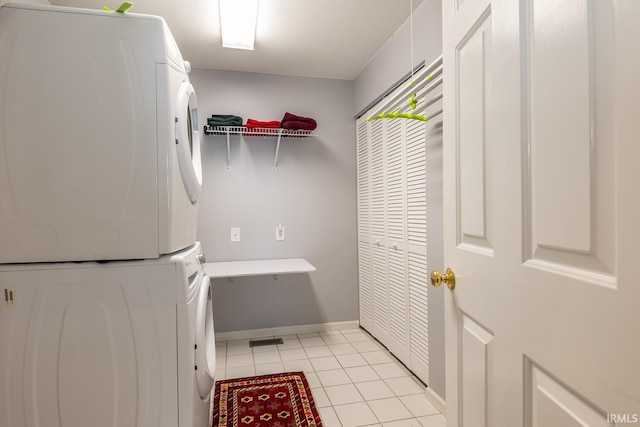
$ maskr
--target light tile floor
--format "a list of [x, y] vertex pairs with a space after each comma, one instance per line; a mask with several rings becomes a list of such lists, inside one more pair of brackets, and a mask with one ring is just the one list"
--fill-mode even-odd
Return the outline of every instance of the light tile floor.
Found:
[[248, 340], [216, 342], [216, 380], [293, 371], [303, 371], [311, 387], [313, 396], [325, 427], [379, 426], [388, 427], [446, 427], [445, 417], [426, 399], [424, 386], [382, 346], [367, 333], [360, 329], [345, 330], [282, 336], [284, 344], [250, 348]]

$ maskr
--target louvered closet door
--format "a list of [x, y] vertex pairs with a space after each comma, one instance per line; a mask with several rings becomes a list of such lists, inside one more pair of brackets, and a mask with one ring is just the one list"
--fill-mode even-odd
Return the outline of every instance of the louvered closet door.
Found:
[[[397, 119], [385, 121], [387, 152], [387, 178], [388, 184], [387, 203], [389, 242], [388, 250], [389, 270], [390, 316], [390, 337], [385, 343], [391, 352], [410, 368], [424, 381], [428, 382], [428, 290], [426, 236], [426, 177], [425, 122], [413, 120]], [[425, 95], [423, 90], [417, 94], [418, 107], [414, 112], [407, 103], [408, 97], [401, 97], [398, 103], [390, 105], [388, 110], [410, 112], [420, 115], [425, 115]]]
[[371, 328], [373, 324], [373, 285], [372, 266], [373, 258], [371, 243], [371, 207], [369, 146], [368, 125], [363, 121], [357, 124], [357, 198], [358, 220], [358, 248], [359, 270], [359, 300], [360, 322], [365, 329]]
[[387, 183], [386, 212], [387, 243], [386, 248], [388, 264], [389, 320], [389, 337], [385, 343], [389, 350], [401, 360], [407, 364], [409, 353], [409, 336], [407, 303], [408, 293], [406, 269], [406, 204], [405, 181], [405, 154], [406, 120], [382, 120], [385, 140], [385, 155], [386, 167], [385, 174]]
[[386, 212], [386, 201], [385, 150], [384, 125], [381, 121], [369, 122], [371, 191], [372, 245], [373, 311], [374, 324], [370, 332], [384, 342], [388, 340], [389, 330], [389, 304], [388, 271], [386, 247], [387, 243]]
[[[426, 150], [427, 138], [435, 126], [438, 119], [425, 123], [420, 121], [409, 121], [407, 125], [406, 159], [407, 201], [407, 246], [409, 305], [408, 309], [410, 342], [410, 355], [408, 367], [427, 384], [429, 380], [429, 344], [428, 285], [429, 281], [427, 259], [427, 218], [426, 213], [427, 205], [426, 182], [427, 177], [426, 162]], [[427, 108], [424, 107], [424, 91], [418, 95], [419, 104], [416, 113], [428, 117], [441, 107], [441, 101]], [[434, 96], [430, 93], [429, 100]]]
[[[424, 381], [428, 382], [429, 351], [428, 330], [428, 293], [426, 215], [426, 167], [425, 132], [435, 127], [432, 123], [405, 119], [385, 119], [366, 122], [366, 116], [357, 120], [358, 162], [358, 194], [360, 301], [360, 324]], [[411, 111], [407, 101], [412, 94], [404, 84], [371, 111]], [[425, 89], [417, 94], [418, 107], [413, 113], [423, 115], [439, 110], [441, 104], [435, 104], [425, 109]]]

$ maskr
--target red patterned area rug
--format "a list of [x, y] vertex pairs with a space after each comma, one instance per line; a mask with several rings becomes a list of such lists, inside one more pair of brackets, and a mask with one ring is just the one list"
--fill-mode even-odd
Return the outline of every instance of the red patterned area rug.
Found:
[[277, 374], [233, 379], [216, 382], [215, 391], [213, 427], [321, 427], [322, 423], [314, 402], [307, 380], [301, 371]]

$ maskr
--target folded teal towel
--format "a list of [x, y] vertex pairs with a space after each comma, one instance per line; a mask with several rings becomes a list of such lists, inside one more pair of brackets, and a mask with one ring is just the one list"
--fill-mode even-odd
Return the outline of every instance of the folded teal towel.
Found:
[[214, 127], [217, 126], [242, 126], [243, 120], [241, 117], [233, 115], [213, 115], [207, 119], [207, 124]]

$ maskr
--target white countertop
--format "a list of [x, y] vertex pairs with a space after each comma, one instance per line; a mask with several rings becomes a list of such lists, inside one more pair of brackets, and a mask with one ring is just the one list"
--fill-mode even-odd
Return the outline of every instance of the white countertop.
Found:
[[205, 273], [212, 278], [226, 278], [246, 276], [252, 276], [301, 273], [311, 272], [317, 269], [305, 259], [301, 258], [292, 258], [290, 259], [252, 260], [238, 261], [208, 262], [204, 264]]

